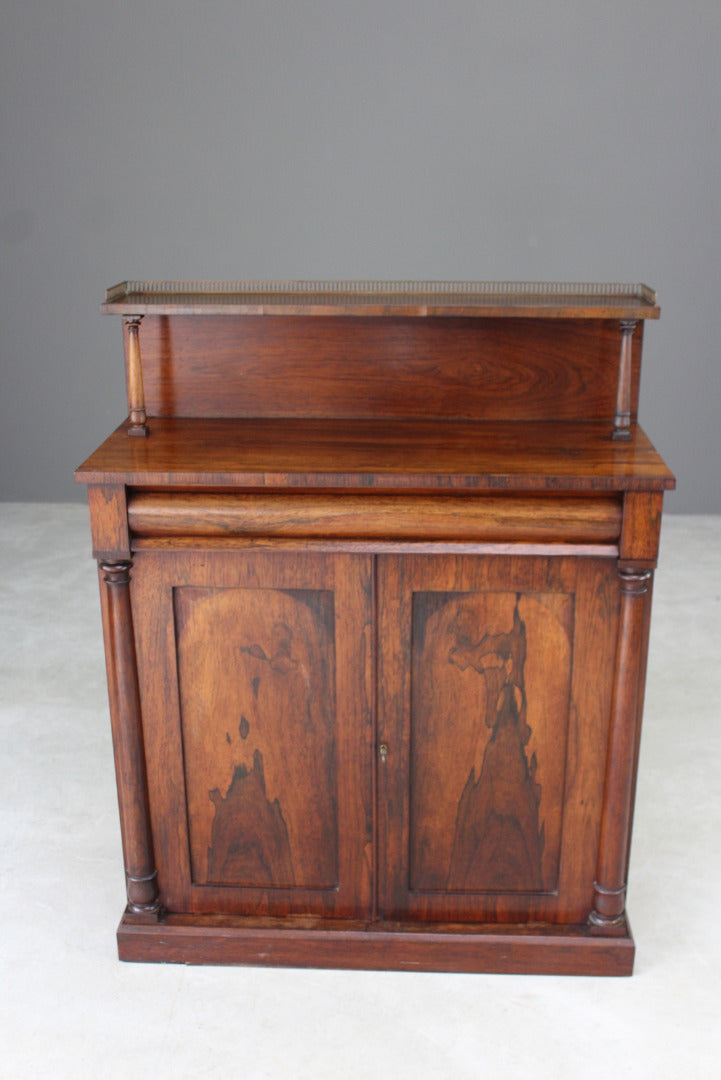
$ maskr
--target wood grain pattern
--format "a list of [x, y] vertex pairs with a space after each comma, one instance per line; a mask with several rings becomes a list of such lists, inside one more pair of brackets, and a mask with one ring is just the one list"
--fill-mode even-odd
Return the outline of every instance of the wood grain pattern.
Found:
[[325, 920], [321, 926], [305, 919], [298, 924], [253, 920], [196, 918], [168, 915], [157, 928], [136, 924], [126, 914], [118, 930], [119, 955], [123, 960], [225, 965], [248, 965], [379, 970], [606, 976], [628, 976], [632, 973], [635, 949], [628, 926], [625, 934], [610, 938], [594, 936], [584, 924], [559, 927], [550, 924], [506, 927], [493, 924], [472, 927], [435, 924], [423, 927], [410, 923], [358, 924]]
[[620, 319], [621, 341], [618, 375], [616, 407], [612, 435], [615, 440], [626, 440], [630, 438], [630, 424], [633, 416], [631, 404], [632, 396], [632, 362], [633, 334], [638, 322], [633, 319]]
[[131, 556], [129, 528], [127, 516], [126, 488], [122, 485], [89, 485], [87, 489], [93, 550], [93, 558], [111, 563], [129, 560]]
[[606, 422], [586, 423], [515, 422], [335, 420], [234, 420], [185, 418], [149, 420], [150, 436], [146, 439], [127, 439], [124, 424], [76, 471], [76, 479], [83, 483], [120, 484], [155, 489], [205, 487], [250, 491], [256, 489], [341, 489], [347, 492], [390, 491], [606, 491], [663, 491], [674, 487], [675, 480], [641, 428], [634, 427], [630, 442], [612, 442]]
[[99, 564], [111, 721], [124, 857], [128, 908], [137, 915], [152, 919], [157, 918], [160, 908], [158, 882], [150, 817], [147, 773], [129, 584], [131, 562], [124, 562]]
[[596, 749], [608, 731], [618, 589], [613, 559], [469, 558], [446, 556], [440, 558], [403, 556], [379, 558], [379, 630], [385, 645], [379, 656], [379, 739], [389, 746], [386, 764], [380, 768], [382, 821], [379, 843], [381, 910], [386, 918], [417, 918], [422, 920], [583, 921], [591, 909], [604, 771]]
[[129, 416], [128, 435], [138, 437], [145, 437], [148, 431], [146, 423], [147, 417], [145, 403], [142, 362], [139, 329], [143, 316], [124, 316], [124, 339], [126, 362], [127, 395]]
[[173, 591], [183, 747], [193, 881], [197, 884], [220, 884], [266, 888], [280, 887], [335, 888], [338, 876], [337, 775], [335, 740], [335, 640], [333, 596], [328, 590], [210, 589], [179, 587]]
[[565, 594], [462, 593], [416, 592], [413, 597], [411, 735], [411, 889], [424, 891], [445, 888], [455, 891], [552, 891], [557, 883], [561, 819], [555, 808], [562, 806], [573, 628], [573, 600]]
[[[149, 416], [248, 417], [385, 417], [546, 420], [606, 419], [608, 438], [616, 401], [620, 338], [617, 322], [604, 320], [452, 319], [389, 319], [335, 318], [330, 321], [310, 316], [274, 317], [146, 316], [140, 326], [145, 406]], [[630, 411], [636, 418], [643, 324], [633, 336], [629, 371]]]
[[663, 498], [662, 494], [653, 492], [635, 493], [628, 492], [624, 497], [623, 523], [619, 551], [621, 566], [642, 567], [650, 569], [655, 568], [658, 556]]
[[101, 593], [129, 904], [117, 935], [121, 958], [214, 963], [255, 963], [408, 970], [630, 974], [634, 950], [624, 906], [650, 619], [649, 574], [657, 559], [662, 496], [675, 480], [636, 421], [645, 320], [659, 317], [655, 294], [645, 286], [487, 283], [167, 282], [127, 282], [108, 291], [104, 310], [124, 315], [129, 417], [77, 471], [76, 479], [88, 485], [94, 552], [104, 560]]
[[128, 503], [128, 520], [134, 537], [271, 537], [453, 540], [457, 541], [506, 540], [521, 536], [528, 542], [600, 543], [618, 540], [622, 515], [620, 499], [614, 497], [481, 495], [450, 496], [310, 494], [212, 494], [133, 492]]
[[643, 653], [646, 618], [647, 593], [652, 571], [621, 569], [620, 574], [621, 607], [616, 657], [611, 718], [609, 733], [598, 861], [594, 890], [594, 903], [590, 918], [591, 923], [607, 931], [618, 928], [622, 931], [625, 915], [626, 876], [628, 861], [628, 849], [640, 721], [639, 697], [642, 692], [638, 659]]
[[372, 737], [370, 641], [371, 568], [368, 556], [247, 553], [142, 552], [136, 554], [133, 589], [148, 767], [155, 779], [151, 807], [165, 909], [178, 912], [281, 915], [308, 913], [367, 918], [371, 911], [372, 861], [371, 741]]

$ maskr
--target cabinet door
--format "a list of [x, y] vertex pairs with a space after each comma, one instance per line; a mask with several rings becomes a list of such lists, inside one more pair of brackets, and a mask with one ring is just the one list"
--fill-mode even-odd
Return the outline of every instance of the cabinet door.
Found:
[[618, 610], [618, 588], [614, 561], [607, 558], [444, 556], [387, 556], [379, 559], [379, 671], [378, 742], [383, 745], [378, 768], [379, 844], [379, 911], [384, 918], [450, 921], [583, 921], [590, 911], [598, 842]]
[[292, 914], [367, 917], [371, 903], [371, 784], [372, 738], [370, 696], [370, 559], [361, 556], [249, 551], [138, 551], [132, 575], [132, 594], [153, 833], [162, 903], [169, 911], [274, 916]]

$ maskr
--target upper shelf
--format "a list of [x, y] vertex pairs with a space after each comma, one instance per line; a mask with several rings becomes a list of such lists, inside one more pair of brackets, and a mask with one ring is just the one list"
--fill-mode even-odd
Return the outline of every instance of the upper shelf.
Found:
[[644, 319], [660, 317], [655, 291], [643, 284], [583, 283], [380, 281], [126, 281], [107, 290], [102, 312], [129, 315], [327, 315], [424, 317], [429, 316]]

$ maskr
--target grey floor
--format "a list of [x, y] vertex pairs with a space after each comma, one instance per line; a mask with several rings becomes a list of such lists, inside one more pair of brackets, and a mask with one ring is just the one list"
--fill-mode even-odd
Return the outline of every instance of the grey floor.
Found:
[[4, 1078], [341, 1078], [605, 1078], [716, 1078], [721, 1076], [721, 784], [721, 662], [721, 517], [667, 517], [657, 580], [629, 898], [637, 951], [635, 975], [625, 980], [200, 968], [119, 964], [113, 934], [123, 906], [123, 886], [95, 571], [90, 558], [86, 511], [78, 505], [0, 505], [0, 1076]]

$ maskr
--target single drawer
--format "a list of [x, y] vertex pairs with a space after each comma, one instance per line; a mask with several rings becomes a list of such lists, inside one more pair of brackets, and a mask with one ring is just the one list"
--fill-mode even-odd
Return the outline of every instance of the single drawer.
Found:
[[136, 491], [128, 496], [128, 518], [131, 531], [137, 537], [277, 537], [319, 539], [487, 541], [525, 540], [531, 542], [612, 543], [620, 537], [622, 513], [621, 499], [611, 496], [578, 496], [498, 494], [488, 495], [368, 495], [271, 493], [267, 494], [150, 492]]

